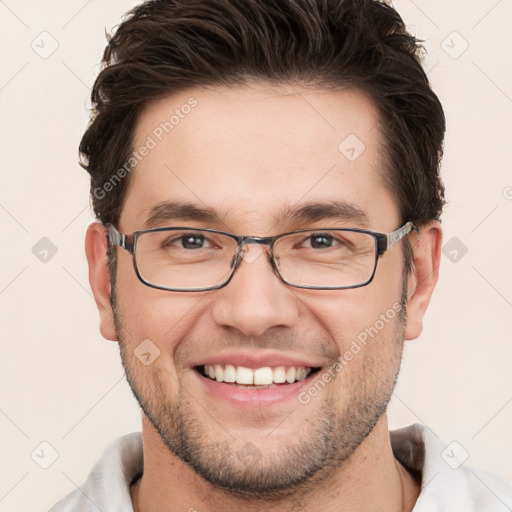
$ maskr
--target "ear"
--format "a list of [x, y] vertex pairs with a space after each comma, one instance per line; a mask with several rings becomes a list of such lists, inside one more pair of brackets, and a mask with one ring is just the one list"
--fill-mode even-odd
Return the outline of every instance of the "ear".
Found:
[[100, 316], [100, 331], [103, 337], [112, 341], [117, 341], [114, 317], [110, 301], [111, 288], [106, 256], [107, 246], [107, 232], [104, 226], [98, 222], [93, 222], [87, 229], [85, 241], [85, 248], [89, 269], [89, 281]]
[[413, 232], [409, 237], [414, 257], [413, 268], [409, 276], [408, 281], [407, 322], [404, 334], [405, 339], [410, 340], [415, 339], [421, 334], [423, 327], [423, 319], [439, 276], [439, 267], [441, 254], [442, 236], [442, 227], [438, 221], [433, 221], [420, 227], [419, 233]]

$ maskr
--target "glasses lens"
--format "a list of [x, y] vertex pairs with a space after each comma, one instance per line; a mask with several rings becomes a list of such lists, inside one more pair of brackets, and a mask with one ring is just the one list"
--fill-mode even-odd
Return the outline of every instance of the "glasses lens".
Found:
[[165, 230], [145, 232], [138, 236], [135, 252], [135, 259], [138, 271], [141, 277], [146, 283], [159, 287], [181, 290], [190, 290], [216, 287], [226, 282], [231, 273], [231, 262], [238, 246], [235, 240], [225, 235], [201, 230], [187, 229], [185, 230]]
[[373, 274], [375, 269], [377, 247], [375, 238], [369, 234], [352, 231], [336, 230], [323, 230], [319, 231], [309, 230], [310, 231], [288, 235], [277, 240], [274, 246], [274, 253], [279, 272], [286, 282], [293, 285], [332, 288], [351, 287], [367, 283]]

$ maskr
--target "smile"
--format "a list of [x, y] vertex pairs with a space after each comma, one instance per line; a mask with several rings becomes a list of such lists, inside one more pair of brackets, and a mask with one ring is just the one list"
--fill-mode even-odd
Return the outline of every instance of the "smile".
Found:
[[246, 388], [250, 387], [255, 388], [262, 388], [275, 387], [275, 385], [282, 385], [291, 384], [306, 379], [310, 374], [319, 370], [319, 368], [314, 368], [301, 366], [297, 367], [293, 366], [278, 366], [274, 367], [266, 366], [258, 368], [249, 368], [242, 366], [236, 366], [229, 364], [224, 365], [218, 364], [208, 364], [197, 368], [205, 377], [217, 381], [240, 386]]

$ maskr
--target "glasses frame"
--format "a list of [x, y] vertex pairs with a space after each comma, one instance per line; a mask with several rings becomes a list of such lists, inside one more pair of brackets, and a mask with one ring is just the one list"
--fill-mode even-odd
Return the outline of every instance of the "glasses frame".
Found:
[[[199, 292], [219, 289], [224, 287], [229, 283], [240, 264], [244, 246], [250, 244], [265, 245], [269, 248], [268, 252], [273, 270], [285, 284], [297, 288], [319, 290], [335, 290], [359, 288], [371, 283], [375, 275], [379, 257], [413, 230], [420, 231], [412, 222], [408, 222], [391, 233], [383, 233], [370, 230], [355, 228], [312, 228], [293, 231], [269, 237], [255, 237], [243, 235], [239, 236], [228, 232], [207, 228], [175, 227], [164, 227], [138, 231], [128, 234], [121, 233], [111, 224], [106, 224], [108, 242], [110, 246], [118, 246], [129, 252], [132, 256], [132, 260], [135, 272], [138, 278], [143, 284], [156, 289], [179, 292]], [[139, 237], [146, 233], [179, 230], [206, 232], [225, 235], [231, 238], [237, 242], [237, 251], [231, 262], [232, 271], [226, 280], [220, 284], [210, 287], [187, 289], [179, 289], [156, 285], [145, 280], [139, 272], [136, 259], [136, 248]], [[297, 285], [286, 280], [281, 274], [278, 268], [273, 251], [274, 244], [278, 240], [286, 236], [300, 233], [315, 232], [321, 233], [323, 231], [333, 231], [354, 232], [368, 234], [374, 238], [376, 250], [373, 270], [369, 278], [361, 284], [336, 287], [332, 287], [305, 285]]]

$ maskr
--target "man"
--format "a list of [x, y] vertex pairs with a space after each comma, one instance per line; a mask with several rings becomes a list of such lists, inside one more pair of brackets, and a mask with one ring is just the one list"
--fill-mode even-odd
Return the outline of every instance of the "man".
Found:
[[102, 336], [118, 342], [129, 385], [142, 409], [142, 434], [126, 435], [107, 449], [83, 487], [57, 504], [51, 511], [284, 511], [500, 511], [512, 506], [512, 489], [506, 481], [489, 475], [493, 492], [468, 468], [453, 470], [439, 457], [444, 445], [421, 424], [390, 433], [385, 412], [398, 375], [404, 341], [417, 338], [438, 277], [442, 232], [439, 220], [445, 195], [439, 172], [445, 126], [443, 111], [420, 65], [418, 45], [392, 7], [375, 0], [155, 0], [138, 6], [117, 29], [104, 54], [104, 67], [93, 89], [94, 115], [80, 146], [84, 166], [90, 174], [93, 205], [99, 222], [90, 225], [85, 239], [91, 285], [100, 314]]

